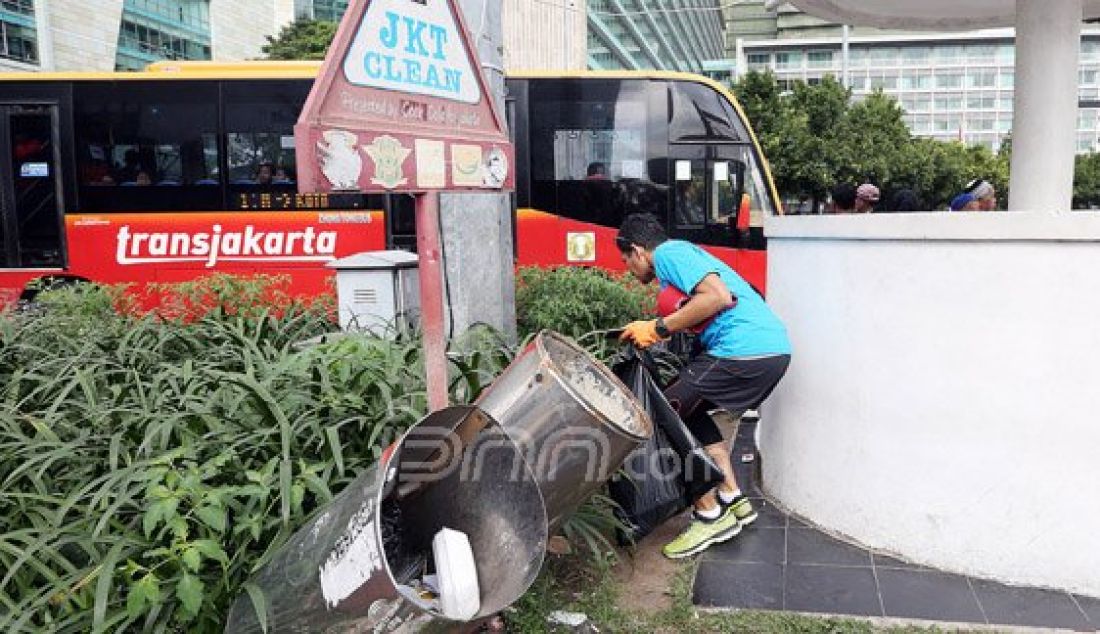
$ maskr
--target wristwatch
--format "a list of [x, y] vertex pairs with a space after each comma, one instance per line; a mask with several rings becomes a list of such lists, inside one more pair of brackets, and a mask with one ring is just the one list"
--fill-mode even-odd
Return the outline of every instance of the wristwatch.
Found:
[[658, 336], [662, 338], [667, 338], [671, 336], [671, 332], [665, 323], [663, 317], [659, 317], [656, 321], [655, 326], [655, 331]]

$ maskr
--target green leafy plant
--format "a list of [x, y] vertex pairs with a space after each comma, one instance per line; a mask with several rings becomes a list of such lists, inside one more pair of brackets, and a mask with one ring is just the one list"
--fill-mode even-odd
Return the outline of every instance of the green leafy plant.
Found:
[[520, 269], [517, 278], [516, 305], [518, 327], [522, 337], [547, 328], [578, 339], [596, 331], [612, 329], [652, 314], [655, 303], [655, 286], [640, 284], [627, 274], [613, 274], [601, 269], [572, 267], [546, 268], [531, 267]]
[[[176, 631], [221, 632], [228, 607], [247, 585], [247, 580], [310, 516], [368, 465], [426, 410], [420, 339], [410, 332], [389, 337], [335, 336], [328, 309], [285, 297], [277, 308], [265, 303], [270, 289], [260, 282], [222, 279], [156, 290], [190, 298], [216, 297], [215, 306], [168, 319], [156, 312], [143, 314], [115, 311], [118, 290], [87, 285], [43, 293], [34, 309], [0, 316], [0, 632]], [[511, 357], [486, 339], [457, 354], [453, 364], [452, 399], [459, 403], [475, 396]]]

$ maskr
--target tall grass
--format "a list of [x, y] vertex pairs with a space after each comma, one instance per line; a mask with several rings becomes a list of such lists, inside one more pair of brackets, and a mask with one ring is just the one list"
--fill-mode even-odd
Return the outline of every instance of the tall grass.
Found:
[[[175, 631], [220, 632], [227, 609], [252, 573], [316, 510], [368, 465], [427, 409], [419, 341], [412, 336], [339, 338], [304, 348], [298, 344], [332, 331], [328, 308], [290, 301], [274, 312], [252, 297], [245, 309], [227, 309], [223, 302], [204, 312], [189, 303], [176, 319], [117, 312], [118, 295], [104, 289], [77, 287], [44, 293], [36, 310], [0, 316], [0, 632]], [[503, 368], [511, 356], [489, 337], [469, 341], [453, 362], [453, 399], [468, 401]], [[231, 293], [218, 299], [233, 304]]]
[[[293, 533], [427, 411], [420, 341], [414, 334], [397, 332], [386, 338], [335, 334], [330, 302], [305, 303], [284, 293], [286, 279], [214, 277], [198, 282], [153, 288], [155, 299], [114, 288], [79, 286], [44, 291], [33, 308], [0, 315], [0, 632], [221, 632], [228, 608], [241, 592], [257, 592], [247, 581]], [[489, 331], [474, 331], [451, 347], [451, 402], [471, 402], [508, 365], [516, 350]], [[606, 551], [614, 517], [599, 495], [566, 526], [566, 533], [582, 547]]]

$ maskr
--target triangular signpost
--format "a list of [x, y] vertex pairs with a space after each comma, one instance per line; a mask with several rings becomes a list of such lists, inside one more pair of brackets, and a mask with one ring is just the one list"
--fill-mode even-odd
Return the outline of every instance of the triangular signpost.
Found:
[[446, 405], [446, 373], [438, 204], [438, 191], [507, 191], [514, 186], [514, 153], [500, 113], [484, 79], [476, 52], [456, 0], [351, 0], [294, 131], [300, 192], [313, 193], [346, 190], [375, 193], [415, 193], [422, 321], [430, 407], [434, 410]]

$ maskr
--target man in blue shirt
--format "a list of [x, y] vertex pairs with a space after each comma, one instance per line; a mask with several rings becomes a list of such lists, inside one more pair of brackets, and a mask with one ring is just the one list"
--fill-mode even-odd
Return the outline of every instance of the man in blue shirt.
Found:
[[722, 408], [735, 417], [760, 405], [777, 385], [789, 365], [791, 350], [786, 329], [756, 291], [726, 264], [689, 242], [669, 239], [657, 218], [646, 213], [626, 217], [616, 239], [624, 263], [633, 275], [645, 284], [657, 280], [660, 286], [658, 302], [659, 319], [633, 322], [625, 327], [622, 338], [644, 349], [678, 331], [696, 331], [704, 352], [695, 356], [665, 392], [670, 402], [725, 475], [724, 482], [696, 501], [691, 525], [664, 548], [663, 553], [670, 558], [688, 557], [735, 536], [758, 517], [749, 500], [742, 494], [734, 474], [731, 458], [732, 443], [725, 440], [708, 412]]

